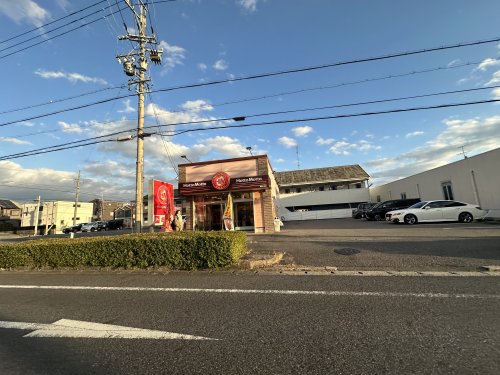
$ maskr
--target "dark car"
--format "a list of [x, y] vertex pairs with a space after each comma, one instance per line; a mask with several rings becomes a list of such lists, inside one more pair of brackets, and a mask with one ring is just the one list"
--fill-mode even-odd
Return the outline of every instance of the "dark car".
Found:
[[365, 216], [367, 220], [377, 220], [377, 221], [385, 219], [385, 214], [390, 211], [398, 210], [407, 208], [416, 203], [421, 202], [420, 198], [413, 198], [411, 199], [402, 199], [390, 200], [378, 203], [366, 211]]
[[107, 229], [110, 230], [116, 230], [121, 229], [124, 227], [124, 223], [122, 219], [120, 220], [111, 220], [107, 221]]
[[359, 219], [365, 217], [365, 215], [366, 211], [374, 205], [373, 203], [364, 202], [359, 204], [356, 209], [352, 210], [352, 217], [356, 219]]
[[68, 227], [63, 229], [63, 233], [67, 234], [70, 233], [75, 233], [81, 231], [82, 226], [86, 224], [87, 223], [81, 223], [74, 226]]

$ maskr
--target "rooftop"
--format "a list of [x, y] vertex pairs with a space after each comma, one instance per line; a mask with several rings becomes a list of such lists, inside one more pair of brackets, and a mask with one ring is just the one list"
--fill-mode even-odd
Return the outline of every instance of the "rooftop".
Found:
[[349, 165], [347, 166], [341, 166], [312, 169], [299, 170], [282, 172], [275, 172], [275, 178], [279, 186], [291, 185], [338, 182], [343, 181], [361, 181], [368, 180], [370, 176], [366, 173], [360, 165]]

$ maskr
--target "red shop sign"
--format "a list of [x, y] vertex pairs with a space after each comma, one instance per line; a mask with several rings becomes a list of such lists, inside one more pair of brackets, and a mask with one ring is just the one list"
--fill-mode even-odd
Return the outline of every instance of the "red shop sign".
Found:
[[219, 190], [223, 190], [229, 187], [230, 181], [230, 177], [227, 173], [223, 172], [217, 172], [212, 178], [212, 184], [215, 189]]

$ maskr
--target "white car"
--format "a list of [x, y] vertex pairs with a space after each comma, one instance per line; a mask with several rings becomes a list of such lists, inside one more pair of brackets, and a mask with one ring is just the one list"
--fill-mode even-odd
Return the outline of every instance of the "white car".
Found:
[[436, 200], [434, 201], [423, 201], [415, 204], [407, 208], [386, 213], [386, 220], [395, 223], [403, 222], [407, 224], [412, 225], [421, 222], [460, 221], [458, 222], [469, 223], [476, 219], [483, 218], [488, 212], [481, 209], [479, 206], [462, 202], [447, 200]]

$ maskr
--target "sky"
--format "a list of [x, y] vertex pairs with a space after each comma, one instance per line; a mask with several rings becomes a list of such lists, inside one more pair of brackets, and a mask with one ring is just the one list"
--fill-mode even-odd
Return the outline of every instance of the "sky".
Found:
[[[145, 127], [152, 135], [144, 139], [145, 183], [151, 178], [167, 181], [177, 186], [177, 165], [187, 162], [182, 155], [194, 162], [267, 154], [275, 171], [284, 171], [358, 164], [366, 170], [374, 186], [392, 181], [500, 147], [500, 107], [496, 102], [461, 105], [500, 99], [500, 27], [497, 19], [500, 9], [498, 0], [395, 1], [269, 0], [148, 0], [147, 31], [163, 50], [161, 65], [148, 64], [149, 81], [145, 104]], [[134, 200], [136, 140], [118, 141], [133, 135], [137, 124], [137, 96], [116, 56], [128, 54], [137, 45], [118, 37], [138, 32], [134, 16], [123, 0], [0, 0], [0, 59], [3, 72], [0, 113], [0, 198], [21, 201], [75, 199], [75, 178], [81, 172], [80, 199]], [[491, 42], [453, 48], [446, 47], [487, 40]], [[32, 150], [40, 150], [34, 155], [15, 157]], [[98, 140], [106, 142], [77, 147]], [[231, 120], [244, 115], [245, 121]]]

